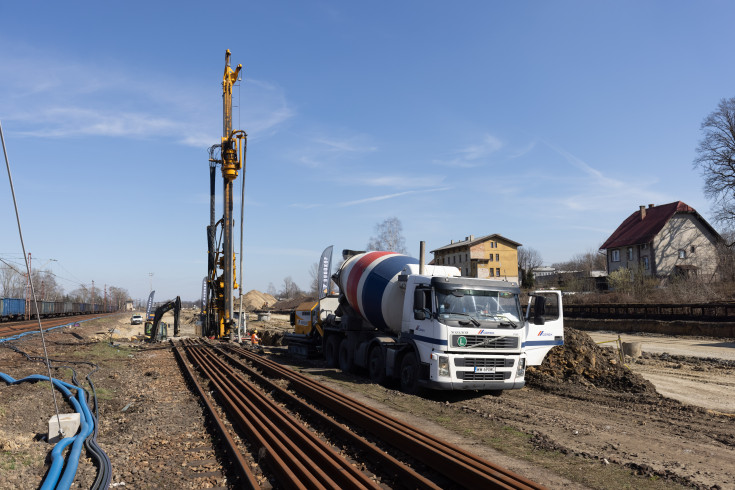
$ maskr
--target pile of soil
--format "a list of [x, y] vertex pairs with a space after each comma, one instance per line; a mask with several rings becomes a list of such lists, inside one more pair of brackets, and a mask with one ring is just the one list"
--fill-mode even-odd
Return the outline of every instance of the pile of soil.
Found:
[[526, 374], [526, 381], [528, 385], [544, 389], [549, 389], [553, 386], [557, 387], [562, 383], [572, 383], [593, 386], [619, 392], [656, 394], [656, 390], [651, 383], [621, 364], [616, 350], [603, 348], [596, 344], [588, 334], [565, 326], [564, 331], [564, 345], [555, 347], [549, 352], [540, 366], [529, 367]]
[[307, 295], [302, 295], [295, 298], [278, 301], [269, 308], [277, 311], [292, 310], [302, 303], [309, 301], [315, 302], [317, 299], [316, 297]]
[[[246, 311], [251, 311], [269, 308], [269, 307], [278, 302], [276, 298], [269, 294], [255, 290], [251, 290], [243, 296], [243, 306]], [[239, 305], [239, 299], [235, 304]]]

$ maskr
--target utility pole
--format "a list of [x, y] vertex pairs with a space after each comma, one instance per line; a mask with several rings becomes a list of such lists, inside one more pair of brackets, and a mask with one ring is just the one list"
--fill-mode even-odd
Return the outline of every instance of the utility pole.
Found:
[[30, 320], [30, 314], [31, 310], [30, 306], [31, 300], [31, 273], [32, 269], [31, 262], [31, 254], [32, 253], [28, 252], [28, 274], [27, 279], [25, 299], [26, 307], [25, 309], [26, 313], [26, 320]]

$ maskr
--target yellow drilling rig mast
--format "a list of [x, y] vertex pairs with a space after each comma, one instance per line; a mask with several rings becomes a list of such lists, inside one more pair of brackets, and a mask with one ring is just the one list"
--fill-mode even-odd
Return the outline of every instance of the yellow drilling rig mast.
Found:
[[[206, 288], [203, 292], [203, 328], [206, 336], [223, 337], [229, 334], [235, 322], [233, 312], [233, 291], [238, 288], [236, 280], [235, 255], [233, 245], [233, 184], [240, 170], [244, 171], [247, 146], [247, 135], [243, 130], [232, 130], [232, 89], [237, 80], [243, 65], [239, 65], [233, 70], [230, 64], [231, 52], [226, 50], [226, 61], [222, 83], [223, 91], [223, 133], [220, 144], [210, 147], [210, 224], [207, 228], [208, 246], [208, 274], [205, 280]], [[221, 165], [221, 172], [224, 186], [223, 215], [221, 220], [215, 222], [215, 178], [217, 165]]]

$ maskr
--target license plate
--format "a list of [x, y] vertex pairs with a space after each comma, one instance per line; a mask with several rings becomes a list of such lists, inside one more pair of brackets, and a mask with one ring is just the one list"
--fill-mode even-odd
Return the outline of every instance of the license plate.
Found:
[[474, 372], [479, 373], [494, 373], [496, 368], [494, 367], [475, 367], [475, 368]]

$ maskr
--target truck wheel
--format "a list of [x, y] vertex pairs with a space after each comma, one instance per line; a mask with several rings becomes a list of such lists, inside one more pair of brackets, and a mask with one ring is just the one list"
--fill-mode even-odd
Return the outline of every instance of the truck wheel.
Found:
[[350, 349], [348, 340], [345, 338], [339, 343], [339, 366], [342, 371], [346, 373], [352, 372], [354, 370], [354, 366], [353, 355]]
[[383, 384], [386, 378], [385, 357], [382, 349], [378, 344], [370, 350], [368, 362], [368, 370], [371, 381], [378, 384]]
[[325, 352], [325, 358], [327, 367], [332, 368], [337, 368], [339, 365], [339, 350], [340, 336], [336, 335], [331, 335], [326, 339]]
[[400, 372], [400, 383], [402, 391], [408, 394], [416, 394], [418, 391], [419, 364], [414, 353], [412, 352], [405, 355], [401, 363]]

